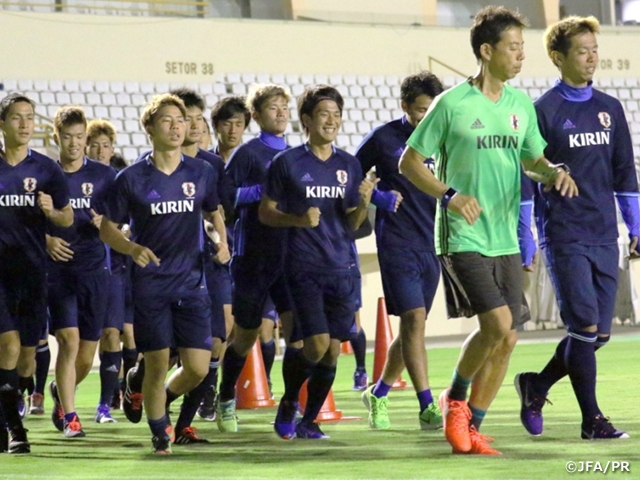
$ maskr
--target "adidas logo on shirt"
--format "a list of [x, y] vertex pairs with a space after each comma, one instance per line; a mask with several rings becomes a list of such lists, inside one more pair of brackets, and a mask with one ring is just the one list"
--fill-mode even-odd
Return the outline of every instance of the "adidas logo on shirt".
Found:
[[563, 127], [563, 129], [572, 129], [577, 127], [571, 122], [572, 121], [568, 119], [564, 122]]
[[313, 182], [314, 180], [312, 176], [308, 173], [306, 173], [301, 179], [302, 182]]
[[471, 129], [481, 129], [485, 128], [485, 127], [480, 120], [481, 119], [476, 119], [476, 121], [471, 125]]
[[154, 190], [152, 190], [147, 196], [148, 199], [157, 199], [162, 197]]

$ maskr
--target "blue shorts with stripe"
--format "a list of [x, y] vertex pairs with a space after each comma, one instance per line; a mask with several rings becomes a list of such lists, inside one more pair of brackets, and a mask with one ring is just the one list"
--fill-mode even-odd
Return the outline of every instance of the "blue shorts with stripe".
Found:
[[232, 300], [232, 286], [231, 277], [228, 265], [222, 265], [216, 262], [207, 260], [205, 263], [205, 272], [207, 287], [211, 304], [211, 332], [213, 337], [226, 341], [226, 331], [224, 311], [224, 305], [230, 305]]
[[122, 331], [125, 323], [133, 324], [133, 309], [131, 293], [131, 284], [129, 272], [111, 273], [111, 289], [108, 308], [108, 313], [104, 328], [115, 328]]

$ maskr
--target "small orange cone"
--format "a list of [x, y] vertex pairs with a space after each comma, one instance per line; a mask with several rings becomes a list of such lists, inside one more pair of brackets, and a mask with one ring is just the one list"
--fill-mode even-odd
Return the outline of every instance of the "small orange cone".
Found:
[[341, 343], [341, 354], [352, 354], [354, 353], [350, 341], [346, 341]]
[[[344, 416], [341, 410], [337, 410], [334, 397], [332, 390], [330, 390], [315, 421], [318, 422], [330, 422], [350, 420], [358, 420], [362, 417], [352, 416]], [[299, 395], [299, 410], [303, 415], [305, 410], [308, 396], [307, 386], [308, 381], [307, 379], [301, 388]]]
[[253, 409], [277, 406], [275, 400], [271, 398], [264, 366], [264, 363], [258, 339], [255, 344], [247, 358], [245, 365], [236, 384], [236, 407], [239, 409]]
[[[390, 321], [387, 312], [384, 297], [378, 298], [378, 304], [376, 330], [374, 360], [374, 369], [372, 383], [376, 383], [382, 375], [386, 361], [389, 347], [394, 337], [393, 336]], [[391, 387], [394, 389], [401, 389], [406, 387], [406, 383], [400, 376]]]

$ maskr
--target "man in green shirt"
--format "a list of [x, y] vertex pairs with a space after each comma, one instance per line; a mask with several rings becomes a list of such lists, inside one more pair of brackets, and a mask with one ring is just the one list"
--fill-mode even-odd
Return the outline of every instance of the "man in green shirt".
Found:
[[[528, 175], [570, 197], [578, 193], [575, 183], [563, 166], [550, 164], [543, 156], [545, 143], [539, 133], [533, 104], [525, 94], [504, 83], [519, 74], [524, 57], [522, 30], [527, 22], [517, 13], [502, 7], [484, 7], [476, 16], [471, 31], [471, 44], [480, 67], [475, 76], [437, 97], [426, 116], [413, 133], [400, 160], [400, 169], [419, 189], [439, 199], [441, 207], [436, 216], [436, 251], [451, 267], [479, 321], [479, 326], [465, 342], [450, 387], [439, 398], [445, 421], [445, 435], [454, 453], [501, 454], [487, 444], [487, 438], [478, 433], [478, 429], [504, 378], [509, 358], [517, 340], [515, 328], [520, 317], [522, 290], [522, 271], [517, 233], [520, 198], [520, 175], [521, 163]], [[436, 177], [423, 165], [424, 159], [436, 155]], [[466, 402], [467, 390], [473, 380], [470, 402]]]

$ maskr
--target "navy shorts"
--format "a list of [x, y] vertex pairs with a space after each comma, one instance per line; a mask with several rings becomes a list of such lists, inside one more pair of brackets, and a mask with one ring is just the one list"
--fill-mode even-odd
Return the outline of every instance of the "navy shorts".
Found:
[[231, 278], [228, 265], [222, 265], [212, 261], [207, 260], [205, 264], [205, 271], [207, 287], [211, 304], [211, 331], [213, 337], [226, 341], [226, 330], [224, 312], [224, 305], [230, 305], [232, 293]]
[[2, 264], [0, 271], [0, 334], [11, 331], [19, 331], [21, 346], [30, 347], [37, 346], [42, 335], [46, 331], [47, 317], [47, 277], [45, 273], [31, 272], [24, 272], [19, 268], [11, 269]]
[[597, 324], [599, 334], [610, 335], [618, 284], [618, 257], [619, 253], [617, 244], [611, 245], [590, 246], [575, 244], [548, 246], [543, 249], [547, 262], [547, 267], [556, 295], [560, 309], [562, 320], [569, 331], [576, 332]]
[[[110, 279], [110, 292], [108, 308], [108, 314], [103, 328], [116, 328], [122, 332], [123, 330], [126, 317], [126, 312], [127, 308], [126, 303], [126, 277], [129, 276], [125, 273], [112, 273]], [[129, 305], [129, 309], [131, 310], [131, 305]]]
[[351, 268], [351, 272], [353, 276], [354, 280], [354, 288], [353, 299], [355, 306], [355, 312], [359, 311], [362, 307], [362, 277], [359, 268], [355, 266]]
[[98, 341], [100, 337], [109, 313], [108, 304], [111, 294], [111, 275], [108, 269], [105, 267], [90, 273], [73, 273], [69, 272], [50, 274], [48, 279], [49, 293], [48, 301], [50, 317], [50, 328], [52, 333], [65, 328], [78, 328], [80, 339], [87, 341]]
[[211, 350], [212, 346], [210, 299], [208, 293], [199, 293], [177, 297], [169, 295], [139, 296], [134, 294], [134, 337], [137, 350], [141, 352], [154, 351], [170, 348], [185, 348]]
[[302, 339], [321, 334], [329, 334], [330, 338], [343, 341], [352, 338], [355, 324], [355, 312], [354, 296], [355, 282], [354, 275], [349, 272], [313, 272], [297, 270], [288, 274], [288, 280], [295, 309], [297, 321]]
[[378, 250], [378, 254], [383, 288], [388, 313], [399, 316], [404, 313], [419, 308], [425, 308], [428, 313], [431, 308], [440, 279], [440, 263], [435, 252], [386, 247]]
[[268, 296], [270, 296], [275, 306], [276, 311], [280, 314], [291, 310], [291, 300], [287, 283], [283, 274], [284, 270], [281, 258], [269, 256], [255, 257], [239, 256], [233, 258], [231, 265], [231, 273], [234, 286], [232, 306], [235, 322], [244, 329], [256, 329], [261, 326], [265, 304]]
[[494, 257], [488, 257], [476, 252], [462, 252], [448, 255], [455, 275], [465, 293], [468, 298], [471, 308], [478, 315], [506, 305], [510, 309], [512, 316], [512, 328], [515, 328], [530, 319], [530, 315], [523, 315], [523, 272], [520, 254], [507, 255]]

